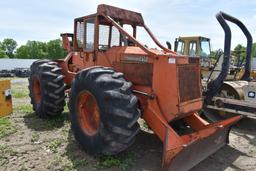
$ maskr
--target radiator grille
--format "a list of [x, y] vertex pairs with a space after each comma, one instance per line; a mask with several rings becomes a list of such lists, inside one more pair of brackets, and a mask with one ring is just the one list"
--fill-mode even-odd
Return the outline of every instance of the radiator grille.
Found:
[[201, 97], [200, 84], [200, 72], [198, 66], [194, 64], [189, 64], [185, 65], [179, 65], [178, 68], [179, 87], [180, 102], [184, 102], [189, 101], [195, 99], [197, 99]]

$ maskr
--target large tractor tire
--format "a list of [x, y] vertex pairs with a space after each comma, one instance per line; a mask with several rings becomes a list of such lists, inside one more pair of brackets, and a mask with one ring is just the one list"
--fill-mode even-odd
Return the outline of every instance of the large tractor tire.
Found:
[[31, 99], [31, 104], [33, 105], [33, 109], [39, 117], [43, 118], [52, 117], [61, 114], [64, 108], [65, 102], [65, 90], [64, 77], [62, 74], [61, 69], [56, 62], [48, 60], [39, 60], [34, 62], [31, 66], [31, 73], [29, 79], [29, 95]]
[[122, 73], [114, 72], [111, 68], [101, 67], [94, 67], [92, 68], [83, 70], [79, 73], [76, 76], [72, 83], [71, 89], [70, 102], [71, 123], [71, 127], [74, 133], [75, 138], [88, 153], [96, 155], [106, 154], [107, 155], [114, 155], [128, 148], [134, 141], [135, 136], [140, 129], [139, 125], [137, 121], [141, 114], [138, 108], [138, 99], [132, 92], [131, 88], [132, 84], [124, 79]]

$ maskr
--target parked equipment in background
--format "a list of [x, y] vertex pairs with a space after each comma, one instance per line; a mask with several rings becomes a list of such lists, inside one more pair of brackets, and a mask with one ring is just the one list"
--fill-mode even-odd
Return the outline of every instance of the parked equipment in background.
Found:
[[[225, 31], [225, 38], [224, 53], [218, 56], [217, 62], [219, 61], [222, 67], [221, 68], [220, 73], [217, 78], [211, 79], [211, 73], [207, 83], [207, 87], [205, 93], [205, 105], [203, 115], [204, 113], [205, 117], [214, 122], [220, 120], [233, 116], [233, 114], [239, 114], [243, 115], [247, 117], [256, 118], [256, 82], [252, 80], [251, 75], [252, 74], [251, 69], [252, 39], [252, 37], [250, 33], [243, 23], [237, 19], [229, 15], [224, 13], [220, 13], [217, 17], [220, 23]], [[228, 73], [230, 68], [230, 57], [231, 35], [231, 31], [226, 21], [232, 22], [238, 26], [242, 30], [244, 34], [247, 39], [247, 46], [246, 53], [245, 64], [243, 68], [243, 73], [238, 79], [235, 77], [231, 80], [227, 80]], [[212, 71], [213, 73], [215, 70], [215, 66]]]
[[256, 58], [255, 56], [252, 60], [252, 67], [251, 76], [254, 80], [255, 82], [256, 80]]
[[207, 68], [209, 70], [211, 67], [210, 55], [211, 51], [210, 43], [210, 39], [205, 37], [199, 36], [191, 36], [189, 37], [180, 37], [175, 39], [174, 47], [174, 51], [181, 55], [186, 55], [192, 57], [200, 57], [201, 67]]
[[13, 75], [12, 71], [8, 70], [0, 70], [0, 77], [14, 77], [14, 73]]
[[[208, 38], [201, 36], [191, 36], [185, 37], [181, 36], [177, 38], [176, 37], [174, 44], [174, 51], [181, 55], [186, 55], [192, 57], [199, 57], [200, 59], [201, 70], [201, 74], [203, 81], [207, 80], [208, 79], [210, 74], [211, 74], [211, 79], [214, 79], [220, 74], [222, 66], [223, 58], [220, 58], [217, 62], [216, 59], [220, 54], [223, 54], [223, 52], [220, 48], [213, 57], [211, 54], [211, 49], [210, 38]], [[231, 57], [230, 64], [229, 73], [228, 77], [234, 77], [235, 74], [238, 78], [238, 76], [242, 71], [242, 65], [243, 61], [240, 61], [237, 56], [236, 58], [233, 54]], [[167, 47], [171, 47], [170, 43], [167, 40]], [[210, 72], [214, 69], [214, 72]]]
[[12, 70], [0, 70], [0, 77], [20, 77], [22, 78], [29, 77], [30, 73], [30, 69], [28, 68], [16, 68]]
[[[106, 5], [99, 5], [96, 13], [88, 16], [78, 18], [74, 20], [74, 34], [67, 33], [61, 34], [65, 48], [69, 53], [64, 60], [38, 60], [31, 65], [31, 74], [29, 78], [29, 87], [31, 100], [33, 108], [40, 117], [50, 117], [58, 115], [62, 112], [65, 104], [65, 90], [69, 88], [69, 108], [71, 116], [71, 127], [76, 139], [88, 153], [113, 155], [122, 152], [132, 144], [136, 135], [140, 129], [137, 119], [142, 117], [163, 143], [163, 170], [181, 171], [188, 170], [226, 144], [231, 126], [242, 118], [239, 116], [233, 117], [226, 120], [210, 124], [199, 116], [198, 112], [202, 109], [203, 102], [201, 84], [199, 59], [180, 55], [162, 46], [145, 24], [141, 14], [139, 13]], [[137, 40], [137, 29], [143, 29], [161, 50], [147, 48]], [[127, 27], [132, 28], [132, 34], [128, 34]]]
[[[238, 56], [233, 56], [230, 51], [229, 54], [230, 54], [228, 64], [223, 65], [224, 59], [224, 54], [222, 50], [218, 50], [215, 57], [215, 61], [210, 59], [210, 39], [205, 37], [199, 36], [191, 36], [187, 37], [182, 37], [176, 38], [174, 45], [174, 49], [178, 54], [191, 56], [192, 57], [200, 57], [202, 79], [202, 83], [205, 91], [207, 91], [207, 84], [214, 80], [222, 73], [223, 80], [222, 84], [217, 93], [212, 99], [209, 105], [209, 99], [205, 105], [203, 114], [207, 116], [208, 119], [214, 122], [215, 121], [230, 117], [236, 114], [240, 114], [244, 116], [252, 118], [256, 118], [256, 105], [255, 101], [256, 97], [254, 95], [256, 92], [255, 84], [256, 72], [256, 60], [252, 60], [252, 67], [250, 71], [251, 78], [255, 80], [242, 80], [245, 71], [246, 69], [248, 73], [248, 67], [251, 62], [247, 56], [247, 60], [243, 60]], [[252, 42], [251, 36], [246, 27], [238, 20], [234, 18], [234, 22], [235, 22], [242, 27], [248, 40], [248, 47], [252, 46], [251, 42]], [[227, 75], [225, 76], [223, 72], [227, 67]], [[251, 50], [249, 48], [247, 55], [249, 52], [251, 57]]]
[[[211, 51], [210, 40], [210, 39], [205, 37], [199, 36], [189, 36], [185, 37], [181, 36], [177, 38], [176, 37], [174, 44], [174, 50], [177, 54], [181, 55], [185, 55], [191, 57], [200, 57], [201, 73], [202, 77], [205, 78], [207, 77], [210, 72], [210, 71], [213, 66], [210, 56]], [[167, 41], [166, 43], [169, 49], [170, 49], [171, 45], [168, 44], [171, 44]]]
[[25, 77], [29, 77], [30, 73], [30, 72], [29, 68], [15, 68], [14, 71], [15, 76], [18, 77], [24, 78]]
[[0, 80], [0, 117], [3, 117], [11, 114], [12, 112], [12, 104], [11, 87], [10, 80]]

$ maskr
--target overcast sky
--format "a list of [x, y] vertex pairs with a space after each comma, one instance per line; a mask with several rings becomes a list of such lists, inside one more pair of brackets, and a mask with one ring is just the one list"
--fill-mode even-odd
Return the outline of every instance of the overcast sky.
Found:
[[[175, 37], [182, 36], [186, 36], [199, 35], [211, 38], [213, 49], [223, 48], [224, 34], [222, 29], [215, 18], [216, 13], [221, 10], [234, 16], [242, 20], [256, 40], [256, 0], [246, 0], [244, 1], [238, 0], [154, 0], [81, 0], [0, 0], [0, 41], [7, 37], [15, 39], [19, 45], [25, 44], [27, 40], [32, 40], [47, 41], [53, 39], [59, 38], [60, 33], [65, 32], [73, 32], [73, 19], [82, 16], [96, 12], [97, 5], [103, 3], [136, 11], [142, 13], [144, 18], [145, 22], [153, 32], [158, 39], [164, 44], [167, 39], [173, 44]], [[240, 30], [236, 27], [232, 26], [232, 48], [239, 43], [246, 45], [246, 40]]]

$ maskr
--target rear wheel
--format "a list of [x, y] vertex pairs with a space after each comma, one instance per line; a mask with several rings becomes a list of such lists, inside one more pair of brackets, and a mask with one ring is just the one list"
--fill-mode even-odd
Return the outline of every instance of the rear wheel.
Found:
[[205, 119], [211, 123], [223, 120], [225, 119], [219, 114], [219, 111], [212, 109], [207, 108], [203, 108], [201, 112], [201, 116]]
[[33, 110], [42, 118], [55, 116], [61, 114], [64, 108], [65, 102], [65, 89], [64, 80], [63, 82], [64, 77], [61, 72], [61, 68], [60, 67], [59, 68], [57, 63], [49, 60], [39, 60], [34, 62], [31, 66], [31, 73], [29, 79], [29, 91], [30, 91], [29, 95], [31, 99], [31, 103], [33, 106]]
[[86, 151], [92, 154], [116, 154], [128, 148], [134, 141], [135, 136], [140, 129], [137, 121], [140, 116], [140, 111], [137, 104], [138, 100], [136, 96], [132, 94], [131, 88], [132, 84], [124, 79], [122, 73], [118, 73], [109, 68], [101, 67], [96, 67], [84, 70], [77, 74], [73, 82], [72, 81], [70, 100], [71, 126], [76, 139]]

